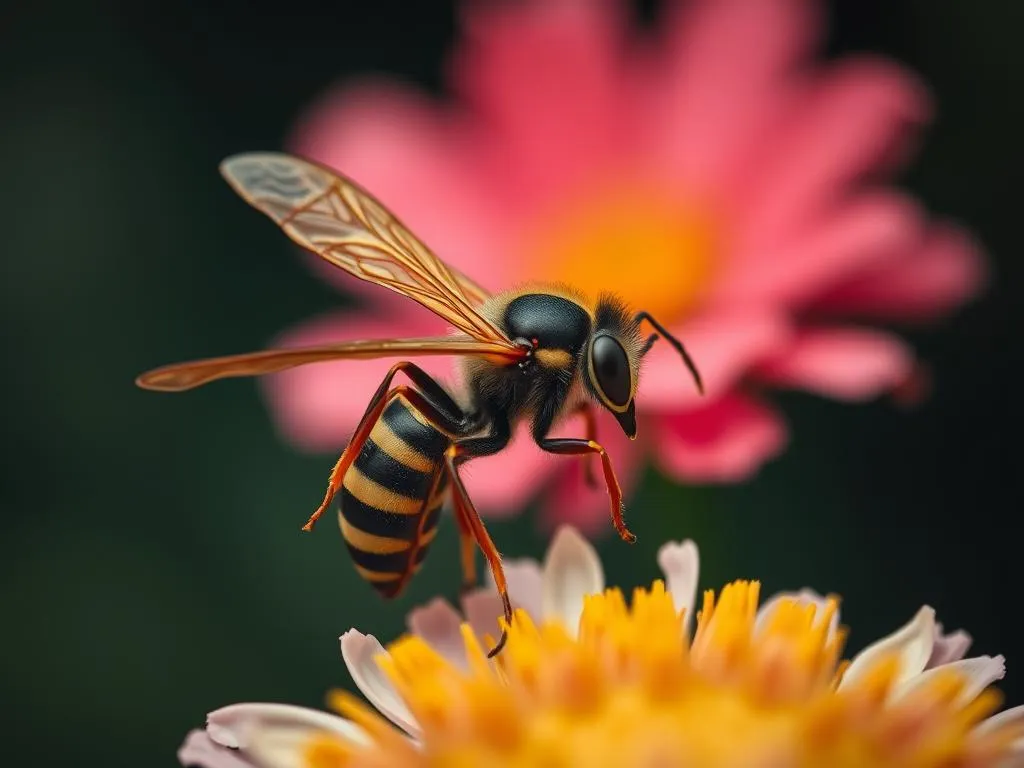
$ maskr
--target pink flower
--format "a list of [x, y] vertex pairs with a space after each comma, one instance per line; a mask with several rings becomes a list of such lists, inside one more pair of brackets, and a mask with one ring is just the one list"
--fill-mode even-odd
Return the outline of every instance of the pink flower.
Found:
[[[700, 399], [679, 360], [662, 343], [647, 357], [638, 399], [639, 439], [631, 445], [605, 413], [600, 432], [627, 492], [646, 453], [673, 478], [689, 482], [733, 482], [748, 478], [786, 445], [786, 424], [758, 392], [768, 385], [797, 388], [846, 401], [862, 401], [900, 388], [916, 371], [913, 353], [899, 337], [859, 322], [930, 320], [977, 293], [984, 279], [984, 261], [969, 234], [949, 223], [932, 223], [916, 202], [883, 182], [908, 156], [915, 134], [931, 115], [928, 95], [915, 77], [891, 63], [864, 56], [815, 65], [811, 57], [822, 33], [817, 5], [809, 0], [669, 0], [655, 33], [636, 32], [621, 0], [529, 0], [515, 3], [469, 4], [463, 9], [464, 38], [454, 52], [449, 72], [454, 100], [442, 103], [391, 82], [366, 82], [327, 93], [299, 123], [289, 149], [338, 169], [375, 193], [444, 259], [494, 291], [530, 280], [564, 280], [590, 292], [611, 288], [637, 308], [647, 309], [687, 344], [707, 383], [707, 397]], [[340, 451], [391, 361], [320, 364], [270, 378], [268, 394], [280, 431], [307, 451]], [[467, 464], [470, 492], [484, 513], [515, 513], [544, 485], [556, 483], [556, 492], [544, 494], [549, 523], [568, 517], [589, 532], [606, 523], [604, 492], [587, 489], [577, 462], [543, 454], [522, 430], [506, 453]], [[319, 264], [317, 272], [365, 300], [359, 309], [321, 317], [283, 334], [288, 345], [354, 338], [441, 333], [443, 323], [414, 304]], [[450, 381], [451, 361], [433, 358], [423, 367]], [[559, 433], [582, 433], [582, 424], [565, 424]]]

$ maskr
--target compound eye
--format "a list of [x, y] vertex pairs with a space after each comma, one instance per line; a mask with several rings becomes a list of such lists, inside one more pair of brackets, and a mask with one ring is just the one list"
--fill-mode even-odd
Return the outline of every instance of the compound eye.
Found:
[[631, 374], [626, 353], [620, 344], [611, 336], [601, 335], [595, 338], [592, 344], [592, 360], [596, 383], [609, 402], [618, 407], [628, 405], [631, 392]]

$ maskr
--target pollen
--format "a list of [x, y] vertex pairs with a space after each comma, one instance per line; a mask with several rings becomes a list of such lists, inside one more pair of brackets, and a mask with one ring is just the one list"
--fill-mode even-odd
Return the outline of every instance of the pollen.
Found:
[[462, 627], [467, 663], [455, 666], [417, 636], [397, 640], [377, 661], [417, 720], [420, 732], [414, 741], [400, 734], [353, 696], [336, 696], [334, 707], [364, 729], [370, 738], [360, 744], [320, 735], [305, 750], [307, 768], [399, 766], [441, 768], [488, 766], [567, 768], [571, 766], [669, 768], [698, 766], [830, 768], [947, 768], [998, 765], [1016, 734], [973, 730], [1000, 703], [994, 690], [964, 697], [966, 680], [953, 668], [906, 693], [899, 690], [899, 659], [884, 656], [851, 684], [838, 685], [844, 665], [839, 661], [846, 632], [834, 621], [839, 602], [831, 597], [822, 606], [785, 598], [764, 619], [758, 619], [759, 583], [739, 581], [705, 594], [692, 637], [661, 580], [646, 589], [636, 589], [629, 604], [617, 588], [586, 598], [576, 635], [556, 621], [537, 625], [521, 610], [514, 615], [505, 651], [491, 661], [468, 626]]

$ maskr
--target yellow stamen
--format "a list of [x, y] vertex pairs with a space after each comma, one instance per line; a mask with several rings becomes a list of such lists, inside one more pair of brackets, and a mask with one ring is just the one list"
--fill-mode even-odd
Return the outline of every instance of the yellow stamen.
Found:
[[343, 768], [351, 764], [350, 759], [352, 754], [345, 743], [333, 738], [323, 736], [319, 736], [314, 738], [306, 748], [304, 756], [305, 765], [309, 768]]

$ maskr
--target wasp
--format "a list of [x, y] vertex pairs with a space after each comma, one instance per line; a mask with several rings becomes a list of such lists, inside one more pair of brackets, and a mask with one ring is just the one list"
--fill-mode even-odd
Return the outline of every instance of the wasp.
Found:
[[[341, 531], [358, 573], [385, 598], [395, 598], [419, 569], [437, 530], [441, 509], [450, 497], [459, 534], [464, 588], [476, 584], [476, 548], [482, 551], [502, 600], [505, 622], [492, 657], [504, 646], [512, 613], [500, 556], [460, 478], [460, 467], [471, 459], [497, 454], [508, 445], [515, 425], [526, 420], [538, 447], [553, 454], [599, 458], [615, 528], [626, 542], [636, 541], [623, 520], [622, 494], [609, 456], [596, 438], [595, 406], [609, 410], [630, 440], [636, 436], [635, 398], [641, 362], [660, 336], [676, 349], [702, 392], [699, 372], [683, 345], [645, 311], [632, 312], [610, 293], [590, 300], [567, 286], [541, 285], [492, 294], [439, 259], [382, 204], [354, 182], [317, 164], [282, 153], [245, 153], [223, 160], [220, 173], [243, 199], [273, 220], [293, 241], [354, 276], [389, 289], [420, 303], [455, 328], [450, 335], [419, 338], [350, 341], [311, 347], [268, 350], [159, 367], [136, 378], [140, 388], [181, 392], [223, 378], [262, 375], [325, 360], [438, 355], [459, 356], [463, 388], [449, 390], [408, 359], [395, 363], [384, 377], [332, 472], [323, 501], [302, 528], [309, 531], [337, 497]], [[578, 413], [585, 417], [585, 438], [553, 438], [548, 435], [557, 421]], [[410, 381], [392, 385], [400, 372]], [[587, 463], [587, 481], [597, 483]], [[642, 336], [644, 322], [654, 331]]]

